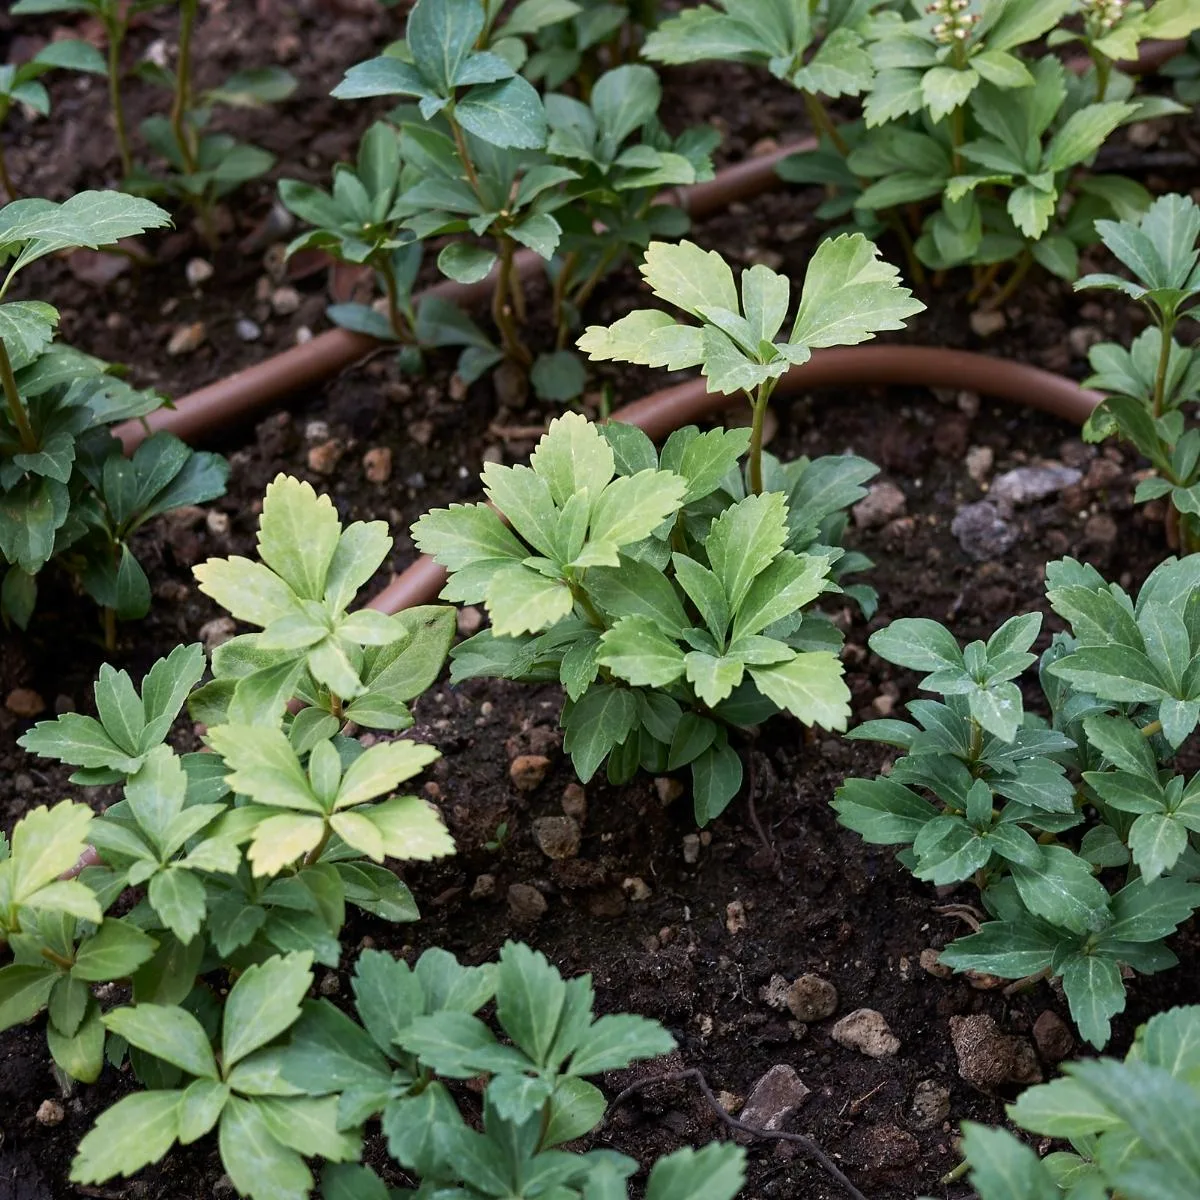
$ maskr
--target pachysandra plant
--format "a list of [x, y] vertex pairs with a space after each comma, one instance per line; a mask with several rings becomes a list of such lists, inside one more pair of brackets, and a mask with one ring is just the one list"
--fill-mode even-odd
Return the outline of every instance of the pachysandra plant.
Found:
[[1026, 1090], [1007, 1110], [1010, 1120], [1020, 1129], [1045, 1138], [1069, 1142], [1071, 1150], [1056, 1150], [1042, 1157], [1009, 1131], [964, 1122], [962, 1147], [971, 1182], [981, 1200], [1058, 1200], [1062, 1197], [1138, 1200], [1191, 1196], [1200, 1188], [1200, 1163], [1191, 1148], [1191, 1133], [1200, 1117], [1200, 1060], [1195, 1049], [1200, 1040], [1200, 1006], [1187, 1006], [1158, 1013], [1141, 1027], [1124, 1061], [1104, 1058], [1066, 1064], [1064, 1077]]
[[[704, 824], [723, 810], [741, 786], [743, 768], [730, 734], [780, 711], [825, 728], [845, 728], [849, 698], [838, 657], [840, 633], [809, 606], [824, 592], [841, 590], [833, 578], [843, 508], [865, 494], [859, 484], [875, 472], [870, 463], [849, 456], [766, 466], [771, 492], [747, 494], [737, 467], [751, 437], [747, 430], [677, 430], [658, 455], [647, 436], [622, 424], [597, 427], [575, 413], [554, 420], [526, 468], [487, 464], [482, 479], [491, 504], [459, 505], [429, 512], [413, 528], [416, 543], [451, 572], [442, 598], [485, 605], [492, 627], [453, 649], [452, 680], [483, 676], [562, 681], [568, 697], [562, 716], [566, 748], [585, 783], [607, 761], [609, 779], [624, 783], [641, 767], [656, 772], [691, 765], [696, 820]], [[839, 566], [859, 570], [868, 560], [848, 557]]]
[[521, 69], [526, 77], [551, 89], [557, 89], [571, 79], [576, 81], [584, 98], [605, 67], [612, 68], [635, 56], [646, 32], [659, 24], [659, 0], [528, 0], [517, 6], [513, 13], [524, 11], [538, 16], [538, 28], [522, 32], [533, 35], [534, 45]]
[[1182, 318], [1197, 319], [1200, 292], [1200, 207], [1189, 197], [1174, 193], [1159, 198], [1139, 220], [1096, 222], [1097, 231], [1105, 245], [1134, 276], [1133, 281], [1113, 274], [1089, 274], [1076, 282], [1076, 290], [1098, 288], [1118, 291], [1143, 305], [1153, 324], [1136, 338], [1128, 350], [1115, 343], [1100, 343], [1088, 355], [1095, 374], [1085, 382], [1109, 394], [1085, 424], [1084, 438], [1096, 442], [1115, 435], [1128, 440], [1151, 461], [1155, 474], [1139, 483], [1134, 497], [1139, 501], [1167, 498], [1167, 535], [1171, 544], [1189, 554], [1200, 547], [1200, 430], [1186, 427], [1185, 406], [1200, 397], [1200, 354], [1190, 345], [1181, 345], [1174, 335]]
[[383, 287], [387, 310], [382, 313], [370, 305], [346, 303], [329, 306], [328, 315], [335, 324], [385, 340], [413, 344], [416, 319], [412, 302], [412, 289], [421, 261], [421, 246], [412, 233], [402, 228], [402, 216], [395, 203], [403, 187], [397, 129], [382, 120], [370, 126], [360, 141], [355, 165], [340, 163], [334, 169], [332, 193], [292, 178], [279, 181], [279, 197], [288, 210], [315, 228], [295, 238], [286, 249], [289, 256], [302, 249], [318, 248], [342, 263], [372, 267]]
[[[940, 953], [943, 964], [1013, 978], [1059, 977], [1082, 1036], [1099, 1049], [1109, 1040], [1111, 1018], [1126, 1006], [1123, 966], [1142, 974], [1163, 970], [1178, 962], [1164, 941], [1200, 904], [1197, 856], [1189, 835], [1200, 828], [1200, 777], [1189, 780], [1165, 767], [1200, 720], [1200, 644], [1188, 623], [1200, 593], [1200, 561], [1193, 557], [1160, 565], [1133, 599], [1094, 570], [1067, 558], [1046, 569], [1050, 605], [1072, 630], [1056, 636], [1040, 661], [1039, 679], [1051, 713], [1049, 723], [1025, 710], [1017, 681], [1036, 658], [1029, 650], [1040, 629], [1040, 614], [1012, 617], [988, 640], [961, 648], [946, 628], [928, 619], [900, 619], [871, 637], [871, 649], [890, 662], [927, 673], [920, 686], [945, 698], [910, 702], [912, 722], [890, 719], [865, 723], [848, 736], [892, 744], [905, 752], [885, 778], [848, 780], [833, 802], [842, 822], [874, 844], [905, 844], [898, 858], [919, 878], [941, 886], [974, 880], [990, 920]], [[1125, 868], [1124, 885], [1111, 892], [1099, 873], [1108, 868]]]
[[187, 1146], [217, 1129], [221, 1163], [238, 1193], [259, 1200], [309, 1196], [315, 1180], [302, 1158], [318, 1156], [333, 1163], [357, 1159], [361, 1140], [338, 1129], [336, 1100], [305, 1097], [280, 1077], [278, 1041], [300, 1016], [303, 998], [313, 984], [311, 953], [296, 952], [247, 966], [229, 990], [220, 1019], [220, 1037], [215, 1039], [193, 1012], [177, 1004], [143, 1002], [109, 1011], [102, 1019], [106, 1029], [143, 1053], [173, 1069], [178, 1083], [128, 1095], [103, 1113], [81, 1143], [71, 1167], [71, 1180], [86, 1185], [133, 1173], [160, 1158], [177, 1142]]
[[[553, 1178], [556, 1198], [627, 1197], [626, 1181], [638, 1167], [634, 1160], [604, 1149], [574, 1155], [557, 1147], [590, 1131], [605, 1113], [605, 1097], [583, 1077], [670, 1051], [674, 1040], [654, 1022], [627, 1015], [593, 1016], [590, 978], [564, 980], [539, 952], [508, 942], [496, 964], [465, 968], [443, 950], [426, 950], [413, 966], [378, 951], [362, 952], [352, 980], [360, 1024], [326, 1001], [304, 999], [313, 982], [310, 956], [299, 951], [251, 966], [232, 985], [222, 1015], [204, 1021], [182, 1006], [142, 1002], [109, 1011], [102, 1019], [109, 1030], [176, 1073], [172, 1085], [126, 1097], [100, 1116], [72, 1163], [71, 1180], [88, 1185], [135, 1172], [163, 1157], [174, 1143], [191, 1144], [216, 1129], [222, 1163], [238, 1193], [259, 1200], [304, 1200], [315, 1184], [305, 1158], [324, 1160], [320, 1186], [323, 1196], [386, 1200], [389, 1191], [373, 1169], [358, 1164], [366, 1122], [378, 1116], [392, 1157], [428, 1189], [449, 1190], [466, 1200], [526, 1191], [530, 1180]], [[652, 1171], [645, 1195], [656, 1200], [732, 1200], [744, 1180], [744, 1151], [716, 1143], [697, 1153], [687, 1149], [663, 1159]], [[467, 1124], [444, 1080], [486, 1077], [482, 1130]], [[505, 1044], [476, 1013], [493, 999]]]
[[[347, 707], [337, 717], [306, 666], [313, 643], [265, 649], [247, 634], [215, 651], [215, 680], [196, 690], [206, 664], [200, 645], [181, 646], [150, 669], [139, 692], [126, 672], [103, 666], [95, 687], [96, 718], [77, 712], [39, 723], [19, 739], [23, 749], [79, 768], [70, 779], [80, 786], [123, 784], [123, 796], [96, 819], [81, 805], [62, 805], [17, 827], [10, 867], [0, 866], [0, 919], [17, 961], [0, 971], [0, 1010], [6, 1025], [35, 1016], [60, 976], [82, 981], [131, 977], [134, 1002], [190, 1006], [207, 992], [192, 988], [199, 974], [220, 966], [237, 972], [274, 954], [300, 952], [336, 967], [347, 902], [388, 921], [413, 921], [419, 916], [412, 895], [384, 860], [430, 860], [453, 852], [453, 842], [436, 812], [417, 796], [392, 794], [439, 756], [434, 748], [405, 741], [382, 741], [367, 748], [348, 736]], [[341, 531], [331, 507], [295, 481], [276, 482], [264, 508], [264, 553], [287, 575], [306, 570], [334, 609], [324, 609], [337, 632], [330, 635], [366, 680], [355, 722], [392, 730], [412, 723], [405, 704], [432, 684], [441, 667], [455, 626], [452, 609], [423, 608], [394, 619], [371, 613], [365, 622], [380, 634], [366, 650], [352, 641], [343, 610], [391, 545], [381, 527], [359, 523]], [[98, 1067], [105, 1030], [91, 1007], [63, 1009], [50, 996], [50, 1045], [67, 1038], [72, 1048], [54, 1052], [63, 1069], [80, 1079]], [[178, 755], [165, 740], [188, 699], [208, 723], [208, 752]], [[222, 562], [222, 586], [295, 598], [280, 577]], [[134, 1038], [129, 1037], [133, 1069], [148, 1086], [174, 1086]], [[87, 974], [92, 937], [122, 950], [103, 960], [110, 975]], [[137, 888], [139, 902], [119, 923], [101, 916], [119, 894]], [[75, 862], [87, 841], [98, 860], [72, 881], [57, 881]], [[287, 707], [292, 695], [322, 699], [323, 706]], [[295, 600], [301, 615], [311, 614], [316, 602]]]
[[691, 63], [715, 58], [757, 64], [801, 91], [814, 129], [836, 138], [835, 128], [819, 97], [858, 96], [870, 88], [876, 71], [864, 37], [871, 12], [887, 6], [876, 0], [839, 0], [821, 7], [804, 0], [719, 0], [719, 9], [703, 3], [665, 21], [647, 37], [642, 53], [650, 60], [670, 64]]
[[778, 380], [791, 366], [806, 363], [815, 348], [866, 342], [878, 331], [904, 328], [905, 319], [925, 309], [900, 283], [898, 269], [880, 258], [878, 248], [861, 234], [839, 236], [819, 244], [808, 265], [796, 316], [785, 341], [777, 341], [791, 304], [790, 280], [759, 263], [742, 272], [740, 294], [731, 269], [717, 251], [704, 251], [693, 243], [651, 242], [640, 270], [655, 296], [678, 308], [700, 324], [684, 324], [659, 309], [636, 309], [609, 327], [589, 326], [577, 344], [593, 360], [614, 360], [678, 370], [699, 365], [710, 392], [745, 393], [754, 407], [749, 453], [749, 487], [754, 494], [763, 490], [762, 443], [766, 408]]
[[1146, 40], [1185, 38], [1200, 27], [1200, 11], [1188, 0], [1154, 0], [1150, 3], [1141, 3], [1136, 0], [1077, 0], [1075, 9], [1083, 18], [1081, 31], [1056, 30], [1048, 40], [1048, 45], [1055, 46], [1078, 39], [1082, 41], [1094, 66], [1097, 100], [1104, 100], [1118, 61], [1132, 62], [1137, 59], [1140, 44]]
[[[305, 1096], [335, 1105], [338, 1127], [357, 1139], [367, 1122], [378, 1118], [392, 1158], [433, 1194], [443, 1189], [467, 1200], [523, 1193], [530, 1180], [553, 1176], [561, 1200], [603, 1195], [625, 1200], [635, 1161], [606, 1149], [573, 1154], [560, 1147], [592, 1131], [606, 1112], [605, 1096], [585, 1078], [670, 1052], [675, 1042], [657, 1022], [624, 1013], [595, 1017], [590, 976], [565, 980], [540, 952], [508, 941], [495, 964], [464, 968], [445, 950], [427, 949], [412, 966], [377, 951], [363, 951], [352, 978], [358, 1022], [325, 1000], [308, 1002], [279, 1058], [279, 1075]], [[660, 1160], [651, 1171], [644, 1195], [656, 1200], [731, 1200], [744, 1180], [744, 1153], [730, 1144], [713, 1144], [698, 1152], [684, 1150]], [[388, 1193], [377, 1175], [366, 1166], [332, 1165], [323, 1172], [324, 1194], [383, 1200]], [[482, 1129], [465, 1121], [447, 1081], [484, 1079]], [[503, 1041], [477, 1013], [492, 1001]]]
[[31, 618], [37, 598], [36, 576], [52, 559], [73, 574], [104, 611], [106, 643], [114, 646], [116, 620], [145, 616], [150, 604], [149, 583], [131, 548], [131, 536], [149, 519], [179, 506], [204, 502], [223, 494], [229, 468], [214, 454], [192, 451], [171, 434], [159, 433], [145, 440], [128, 460], [108, 428], [119, 421], [146, 415], [165, 402], [156, 392], [136, 390], [108, 373], [105, 363], [53, 342], [59, 312], [43, 300], [1, 301], [15, 277], [27, 265], [50, 254], [78, 247], [98, 248], [168, 222], [167, 214], [149, 201], [113, 192], [82, 192], [61, 204], [33, 198], [0, 208], [0, 259], [10, 260], [0, 292], [0, 382], [6, 403], [0, 418], [0, 554], [6, 568], [0, 591], [0, 615], [24, 628]]
[[[51, 109], [51, 97], [40, 78], [49, 72], [58, 69], [100, 74], [105, 74], [104, 60], [90, 43], [77, 40], [62, 40], [49, 43], [24, 63], [8, 62], [0, 65], [0, 129], [4, 126], [14, 102], [41, 116], [49, 116]], [[9, 172], [2, 143], [0, 143], [0, 184], [10, 201], [18, 198], [19, 193]]]
[[100, 61], [99, 72], [107, 75], [110, 108], [123, 176], [128, 177], [133, 169], [133, 156], [128, 133], [122, 90], [124, 78], [122, 55], [130, 24], [140, 14], [164, 6], [174, 0], [16, 0], [10, 10], [13, 16], [84, 13], [96, 20], [105, 33], [106, 57]]
[[204, 236], [211, 246], [218, 242], [213, 212], [216, 202], [249, 181], [265, 174], [274, 165], [275, 157], [263, 148], [241, 142], [230, 134], [206, 132], [214, 108], [222, 105], [254, 109], [286, 99], [295, 89], [298, 81], [279, 65], [240, 70], [217, 87], [196, 94], [193, 77], [193, 40], [199, 12], [199, 0], [179, 0], [178, 60], [174, 70], [145, 60], [139, 65], [139, 75], [169, 91], [171, 98], [169, 113], [151, 115], [139, 125], [143, 140], [166, 164], [165, 170], [154, 170], [136, 163], [126, 179], [126, 187], [143, 195], [187, 201], [196, 211]]
[[237, 619], [262, 628], [262, 632], [234, 637], [213, 652], [213, 680], [192, 698], [192, 715], [212, 725], [229, 719], [247, 725], [277, 726], [292, 695], [302, 697], [314, 722], [320, 713], [331, 730], [346, 720], [367, 728], [400, 730], [413, 723], [406, 705], [435, 679], [454, 631], [452, 610], [420, 607], [394, 617], [368, 608], [348, 611], [353, 599], [384, 562], [393, 544], [384, 522], [354, 522], [343, 529], [330, 497], [316, 494], [311, 485], [281, 474], [267, 487], [257, 540], [260, 562], [245, 558], [211, 559], [193, 569], [201, 589]]
[[88, 806], [64, 801], [49, 809], [40, 805], [16, 822], [10, 842], [0, 833], [0, 950], [9, 949], [13, 960], [0, 968], [0, 1031], [30, 1020], [48, 1008], [47, 1043], [56, 1067], [67, 1077], [94, 1083], [104, 1064], [105, 1032], [92, 984], [128, 978], [152, 958], [160, 943], [131, 920], [104, 916], [122, 889], [91, 869], [77, 879], [63, 879], [84, 853], [95, 822]]
[[603, 73], [595, 82], [587, 103], [566, 95], [552, 94], [544, 98], [550, 131], [546, 154], [570, 163], [581, 175], [566, 184], [572, 203], [557, 213], [565, 231], [552, 269], [558, 346], [561, 351], [569, 331], [600, 281], [635, 251], [644, 252], [653, 238], [683, 235], [690, 225], [683, 209], [657, 200], [660, 189], [690, 185], [713, 177], [710, 155], [720, 136], [710, 127], [695, 127], [672, 139], [656, 120], [663, 92], [656, 73], [646, 65], [625, 65]]

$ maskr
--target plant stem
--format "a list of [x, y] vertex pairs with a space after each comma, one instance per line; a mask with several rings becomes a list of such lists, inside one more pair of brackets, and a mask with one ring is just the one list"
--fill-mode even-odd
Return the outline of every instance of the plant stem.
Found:
[[574, 251], [564, 256], [557, 276], [554, 281], [552, 297], [552, 311], [556, 329], [556, 349], [560, 350], [564, 348], [568, 332], [565, 311], [566, 293], [578, 263], [578, 256]]
[[306, 867], [315, 865], [319, 860], [331, 837], [332, 830], [328, 823], [326, 823], [321, 837], [318, 843], [305, 855], [302, 866]]
[[1171, 350], [1173, 342], [1174, 319], [1165, 320], [1160, 330], [1161, 340], [1159, 356], [1156, 372], [1152, 404], [1153, 408], [1153, 415], [1156, 420], [1163, 415], [1166, 398], [1166, 384]]
[[12, 201], [17, 199], [19, 195], [9, 173], [2, 143], [0, 143], [0, 184], [5, 192], [7, 201]]
[[575, 294], [573, 302], [580, 311], [590, 298], [596, 288], [612, 266], [613, 260], [621, 251], [619, 247], [614, 249], [611, 245], [602, 255], [594, 269]]
[[585, 615], [591, 624], [601, 631], [606, 630], [607, 626], [602, 615], [584, 591], [581, 578], [579, 581], [571, 581], [569, 585], [574, 601], [583, 609]]
[[987, 290], [995, 281], [999, 274], [1003, 264], [1003, 260], [991, 264], [983, 271], [968, 295], [967, 300], [968, 304], [973, 305], [977, 304]]
[[464, 133], [460, 125], [454, 117], [452, 111], [447, 111], [446, 115], [448, 123], [451, 129], [457, 152], [461, 163], [464, 169], [466, 179], [478, 197], [482, 200], [481, 187], [479, 178], [469, 153]]
[[397, 339], [402, 342], [409, 341], [409, 333], [399, 303], [399, 289], [389, 255], [381, 261], [377, 269], [384, 280], [387, 302], [389, 323]]
[[751, 398], [753, 407], [752, 431], [749, 452], [750, 489], [756, 495], [761, 494], [763, 489], [762, 458], [764, 423], [769, 400], [776, 381], [768, 380], [759, 385], [757, 396]]
[[1162, 725], [1161, 720], [1156, 720], [1141, 728], [1142, 737], [1149, 738], [1162, 732]]
[[191, 106], [191, 46], [197, 12], [198, 0], [181, 0], [181, 9], [179, 43], [179, 58], [176, 76], [176, 83], [170, 118], [172, 128], [182, 161], [185, 175], [193, 175], [197, 169], [196, 153], [188, 126], [188, 118]]
[[999, 308], [1011, 298], [1030, 270], [1034, 260], [1028, 249], [1023, 252], [1021, 257], [1008, 280], [996, 296], [989, 307], [993, 309]]
[[57, 966], [65, 970], [69, 970], [75, 965], [73, 961], [59, 954], [48, 947], [43, 946], [40, 952], [43, 958]]
[[980, 723], [972, 718], [971, 723], [971, 739], [968, 751], [968, 758], [973, 763], [978, 761], [982, 753], [983, 743], [983, 729]]
[[501, 337], [501, 342], [507, 356], [525, 367], [532, 365], [533, 356], [521, 339], [509, 301], [512, 289], [513, 260], [515, 251], [515, 242], [510, 238], [501, 234], [500, 239], [500, 260], [492, 300], [492, 316]]
[[132, 156], [128, 135], [121, 88], [121, 55], [126, 28], [126, 23], [119, 14], [106, 21], [108, 88], [110, 104], [114, 123], [114, 129], [123, 177], [128, 178], [132, 170]]
[[815, 131], [819, 134], [824, 134], [842, 157], [846, 158], [850, 149], [820, 99], [809, 91], [801, 88], [801, 96], [807, 113]]
[[2, 385], [10, 415], [17, 429], [23, 450], [31, 453], [37, 449], [37, 439], [30, 423], [28, 414], [21, 399], [4, 339], [0, 336], [0, 385]]
[[897, 212], [890, 212], [887, 218], [887, 222], [900, 240], [910, 275], [914, 285], [919, 288], [924, 288], [927, 281], [926, 272], [915, 251], [915, 246], [911, 235], [905, 225], [902, 217]]

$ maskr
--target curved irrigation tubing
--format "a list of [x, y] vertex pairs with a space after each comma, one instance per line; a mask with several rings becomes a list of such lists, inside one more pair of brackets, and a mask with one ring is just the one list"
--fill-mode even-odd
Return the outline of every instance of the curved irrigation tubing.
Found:
[[[241, 419], [299, 389], [326, 380], [384, 344], [371, 337], [338, 328], [322, 334], [180, 398], [173, 407], [158, 409], [145, 418], [122, 423], [112, 430], [129, 454], [150, 433], [166, 430], [187, 441], [200, 439]], [[722, 169], [712, 180], [663, 193], [663, 199], [680, 206], [693, 218], [708, 217], [737, 203], [760, 195], [781, 183], [775, 169], [781, 158], [816, 147], [816, 139], [809, 137]], [[470, 285], [445, 279], [413, 297], [415, 302], [432, 295], [466, 306], [487, 299], [495, 280], [492, 274]], [[1134, 73], [1152, 73], [1185, 48], [1184, 40], [1144, 42], [1136, 62], [1123, 65]], [[542, 261], [533, 251], [523, 250], [515, 256], [515, 267], [524, 278], [534, 274]], [[1066, 63], [1074, 71], [1084, 71], [1090, 62], [1086, 56], [1077, 56]]]
[[[952, 388], [972, 391], [1049, 413], [1066, 421], [1081, 424], [1104, 397], [1064, 377], [1030, 365], [976, 353], [932, 347], [883, 345], [834, 348], [816, 351], [807, 363], [791, 368], [781, 379], [771, 399], [795, 396], [819, 388], [882, 385], [903, 385]], [[707, 393], [705, 379], [695, 379], [654, 392], [615, 411], [610, 419], [635, 425], [656, 440], [685, 425], [710, 416], [728, 406], [734, 398], [722, 393]], [[397, 576], [367, 603], [369, 607], [391, 614], [435, 600], [446, 579], [445, 569], [424, 555]]]

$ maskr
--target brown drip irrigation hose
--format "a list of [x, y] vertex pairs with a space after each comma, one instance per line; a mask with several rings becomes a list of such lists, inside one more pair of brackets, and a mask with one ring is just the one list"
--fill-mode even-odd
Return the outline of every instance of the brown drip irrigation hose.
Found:
[[[818, 388], [887, 385], [939, 387], [973, 391], [1046, 412], [1081, 425], [1103, 397], [1069, 379], [1029, 365], [970, 352], [930, 347], [884, 345], [834, 348], [816, 351], [808, 363], [790, 369], [780, 380], [774, 396], [792, 396]], [[650, 394], [615, 411], [610, 419], [635, 425], [657, 441], [680, 427], [712, 415], [731, 404], [733, 398], [721, 393], [708, 393], [704, 379], [696, 379]], [[421, 556], [366, 604], [388, 614], [435, 601], [444, 583], [447, 572], [429, 557]]]

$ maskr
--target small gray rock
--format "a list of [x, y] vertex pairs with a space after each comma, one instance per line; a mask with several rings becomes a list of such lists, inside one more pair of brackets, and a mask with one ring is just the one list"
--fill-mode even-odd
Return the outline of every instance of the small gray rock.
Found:
[[1048, 464], [1040, 466], [1024, 466], [1006, 472], [994, 479], [990, 492], [991, 498], [1016, 506], [1023, 506], [1045, 498], [1080, 482], [1082, 475], [1078, 469], [1058, 464]]
[[788, 1007], [797, 1020], [810, 1023], [826, 1019], [836, 1011], [838, 1004], [838, 993], [836, 987], [828, 981], [814, 974], [805, 974], [795, 980], [788, 990], [786, 1001]]
[[884, 1017], [876, 1010], [863, 1008], [854, 1011], [839, 1020], [830, 1031], [833, 1040], [844, 1047], [874, 1058], [890, 1057], [897, 1053], [901, 1044], [899, 1039], [893, 1034]]
[[1002, 514], [1001, 509], [990, 501], [980, 501], [960, 507], [951, 524], [951, 531], [966, 554], [977, 561], [989, 561], [1000, 557], [1013, 547], [1018, 537], [1018, 531]]
[[909, 1125], [915, 1130], [927, 1130], [937, 1127], [950, 1116], [950, 1089], [928, 1078], [917, 1084], [907, 1116]]
[[262, 335], [261, 327], [253, 321], [247, 318], [240, 318], [235, 325], [235, 331], [238, 338], [247, 343], [258, 341]]
[[[782, 1129], [786, 1121], [806, 1100], [811, 1092], [791, 1066], [777, 1063], [759, 1079], [738, 1116], [739, 1121], [756, 1129], [775, 1131]], [[750, 1134], [736, 1134], [735, 1139], [744, 1143], [750, 1140]]]
[[199, 629], [197, 635], [207, 651], [211, 652], [216, 648], [232, 638], [236, 632], [236, 622], [230, 617], [217, 617], [203, 624]]
[[857, 527], [865, 529], [882, 527], [892, 520], [903, 515], [906, 509], [906, 497], [903, 491], [892, 483], [882, 482], [871, 485], [868, 495], [853, 507], [854, 522]]

